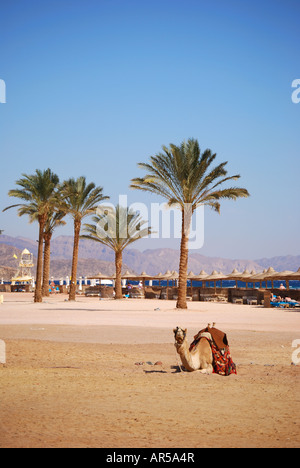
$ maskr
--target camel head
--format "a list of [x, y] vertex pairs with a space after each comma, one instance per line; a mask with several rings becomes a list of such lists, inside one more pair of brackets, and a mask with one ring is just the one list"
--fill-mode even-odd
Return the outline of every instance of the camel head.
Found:
[[177, 327], [173, 330], [174, 334], [176, 343], [180, 345], [183, 343], [186, 337], [187, 331], [187, 329], [183, 329], [179, 327]]

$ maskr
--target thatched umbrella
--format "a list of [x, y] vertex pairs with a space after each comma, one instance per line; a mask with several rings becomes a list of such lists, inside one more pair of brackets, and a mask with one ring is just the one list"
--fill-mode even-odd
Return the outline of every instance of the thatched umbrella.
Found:
[[145, 282], [146, 280], [150, 280], [153, 279], [153, 276], [148, 275], [144, 270], [141, 274], [136, 276], [137, 279], [142, 280], [143, 284], [143, 288], [145, 288]]
[[191, 280], [191, 281], [196, 278], [196, 275], [192, 272], [194, 271], [190, 271], [188, 274], [187, 278], [189, 279], [187, 280]]
[[275, 278], [276, 274], [278, 274], [278, 272], [274, 270], [274, 268], [273, 267], [269, 267], [265, 275], [266, 287], [267, 289], [267, 282], [268, 280], [271, 281], [272, 285], [272, 289], [274, 288], [274, 284], [273, 282]]
[[281, 280], [286, 282], [287, 289], [289, 289], [289, 279], [293, 279], [294, 272], [287, 270], [281, 272], [275, 273], [271, 276], [272, 281], [277, 280]]
[[175, 271], [170, 272], [170, 270], [167, 270], [165, 274], [165, 279], [167, 279], [167, 289], [169, 286], [169, 281], [172, 280], [170, 281], [178, 280], [179, 276], [179, 274]]
[[295, 280], [300, 280], [300, 268], [296, 271], [298, 272], [293, 273], [290, 278], [290, 279]]
[[216, 292], [216, 283], [217, 281], [221, 281], [221, 288], [222, 286], [222, 280], [228, 279], [228, 276], [223, 274], [222, 272], [218, 272], [215, 270], [204, 280], [209, 281], [213, 281], [214, 283], [214, 287]]
[[265, 269], [260, 273], [256, 273], [252, 275], [251, 274], [250, 281], [254, 283], [257, 282], [261, 283], [260, 284], [260, 287], [262, 287], [262, 281], [266, 280], [265, 279], [266, 273], [267, 275], [267, 270]]
[[174, 269], [171, 273], [171, 279], [179, 279], [179, 275], [178, 272], [177, 273]]
[[121, 275], [123, 279], [128, 279], [126, 280], [130, 279], [134, 280], [138, 279], [138, 276], [135, 274], [129, 272], [129, 270], [128, 270], [123, 274]]
[[[124, 273], [122, 273], [121, 278], [126, 280], [130, 279], [133, 280], [137, 280], [137, 276], [134, 274], [129, 272], [129, 270], [125, 270], [127, 271]], [[109, 278], [112, 279], [116, 279], [116, 273], [115, 273]]]
[[196, 281], [200, 281], [202, 282], [202, 286], [203, 288], [203, 283], [204, 285], [206, 279], [209, 275], [203, 270], [201, 270], [199, 274], [196, 274], [194, 280]]
[[251, 281], [251, 275], [247, 269], [244, 272], [238, 276], [237, 279], [246, 283], [246, 289], [248, 289], [248, 282]]
[[232, 272], [232, 273], [228, 275], [228, 280], [235, 280], [236, 284], [236, 287], [238, 287], [237, 282], [239, 278], [242, 273], [240, 272], [235, 268]]
[[203, 270], [201, 270], [199, 274], [196, 275], [196, 277], [198, 280], [202, 280], [206, 279], [209, 275]]
[[188, 274], [187, 279], [190, 280], [191, 284], [190, 283], [191, 292], [192, 297], [193, 295], [193, 280], [197, 280], [198, 279], [196, 275], [192, 272], [194, 271], [190, 271]]
[[161, 281], [166, 279], [166, 276], [162, 273], [160, 272], [159, 274], [153, 277], [153, 280], [158, 280], [159, 282], [159, 286], [161, 285]]
[[97, 280], [111, 279], [111, 276], [108, 274], [104, 274], [101, 272], [99, 272], [99, 273], [93, 276], [88, 277], [88, 280], [99, 279]]
[[169, 279], [173, 281], [175, 280], [176, 282], [179, 278], [179, 276], [178, 272], [177, 272], [173, 270], [171, 273], [171, 274]]
[[173, 273], [169, 270], [167, 270], [164, 274], [164, 278], [167, 279], [171, 278], [172, 274]]
[[154, 280], [160, 280], [165, 279], [165, 278], [164, 274], [160, 272], [158, 275], [154, 276], [153, 277]]
[[141, 278], [150, 279], [154, 277], [149, 275], [144, 271], [139, 275], [136, 276], [139, 278]]

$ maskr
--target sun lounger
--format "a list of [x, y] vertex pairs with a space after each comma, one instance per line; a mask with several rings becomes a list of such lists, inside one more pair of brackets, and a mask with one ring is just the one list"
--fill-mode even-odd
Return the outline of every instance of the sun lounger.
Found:
[[243, 299], [241, 298], [234, 298], [232, 299], [233, 303], [238, 304], [243, 304]]
[[271, 302], [271, 307], [280, 308], [298, 308], [300, 307], [300, 303], [295, 302], [291, 301], [291, 302], [282, 301], [280, 302]]

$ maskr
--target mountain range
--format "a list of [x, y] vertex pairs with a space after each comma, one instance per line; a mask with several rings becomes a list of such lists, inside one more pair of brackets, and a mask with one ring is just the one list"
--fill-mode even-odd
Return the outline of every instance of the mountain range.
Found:
[[[293, 256], [291, 255], [253, 260], [241, 259], [229, 259], [218, 257], [208, 257], [194, 251], [189, 254], [189, 271], [192, 270], [196, 274], [203, 270], [210, 274], [213, 270], [221, 271], [225, 274], [229, 274], [235, 268], [241, 271], [246, 270], [259, 272], [271, 266], [278, 271], [289, 270], [296, 271], [300, 265], [300, 255]], [[123, 257], [123, 269], [138, 273], [145, 271], [152, 276], [167, 270], [178, 270], [179, 262], [179, 251], [172, 249], [162, 248], [158, 249], [141, 251], [134, 249], [125, 249]], [[81, 240], [79, 250], [78, 276], [90, 276], [100, 271], [106, 274], [112, 274], [114, 270], [114, 252], [103, 245], [87, 240]], [[14, 257], [15, 254], [19, 259], [22, 250], [26, 248], [36, 256], [37, 252], [37, 242], [26, 238], [0, 235], [0, 276], [6, 277], [11, 274], [11, 269], [17, 270], [18, 262]], [[73, 246], [73, 238], [69, 236], [60, 236], [53, 239], [51, 245], [51, 276], [58, 278], [70, 275]], [[5, 275], [3, 268], [9, 268]]]

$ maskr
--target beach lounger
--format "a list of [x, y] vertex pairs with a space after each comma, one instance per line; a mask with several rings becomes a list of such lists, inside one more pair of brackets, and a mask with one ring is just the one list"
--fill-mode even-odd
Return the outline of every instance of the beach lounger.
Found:
[[295, 302], [291, 301], [291, 302], [282, 301], [280, 302], [271, 302], [271, 307], [280, 308], [296, 308], [300, 307], [300, 303]]

